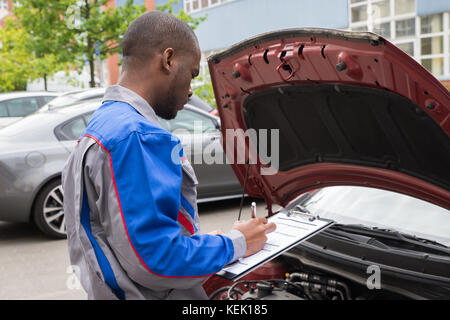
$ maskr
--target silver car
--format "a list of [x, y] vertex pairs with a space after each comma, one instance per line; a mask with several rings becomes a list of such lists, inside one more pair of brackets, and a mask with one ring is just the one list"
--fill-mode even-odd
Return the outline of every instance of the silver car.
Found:
[[33, 113], [41, 107], [57, 97], [60, 94], [51, 92], [13, 92], [7, 93], [0, 94], [0, 128], [4, 127], [14, 122], [19, 120], [23, 117], [32, 113]]
[[39, 112], [42, 112], [58, 108], [65, 107], [79, 103], [85, 102], [89, 100], [100, 99], [104, 96], [105, 88], [88, 88], [90, 89], [79, 90], [66, 92], [62, 94], [53, 100], [46, 104], [42, 106], [39, 110]]
[[[54, 109], [64, 107], [89, 100], [96, 99], [101, 99], [104, 95], [106, 88], [91, 88], [87, 89], [67, 92], [61, 95], [55, 99], [40, 108], [38, 112], [44, 112], [50, 109]], [[189, 99], [187, 103], [192, 106], [209, 113], [215, 116], [218, 116], [218, 111], [206, 102], [196, 95], [192, 95]]]
[[[60, 179], [62, 168], [93, 113], [102, 104], [98, 99], [63, 108], [34, 113], [0, 131], [0, 220], [20, 222], [34, 222], [41, 231], [53, 237], [64, 238], [66, 234], [63, 206], [64, 197]], [[175, 119], [169, 121], [161, 120], [162, 126], [178, 135], [183, 143], [186, 155], [192, 159], [199, 159], [198, 151], [211, 150], [222, 153], [214, 157], [224, 157], [220, 140], [220, 123], [218, 118], [189, 105], [185, 105], [184, 109], [180, 111]], [[198, 192], [199, 202], [218, 200], [241, 196], [242, 189], [230, 165], [217, 163], [209, 164], [193, 162], [193, 166], [199, 179]], [[200, 125], [202, 133], [195, 129]]]

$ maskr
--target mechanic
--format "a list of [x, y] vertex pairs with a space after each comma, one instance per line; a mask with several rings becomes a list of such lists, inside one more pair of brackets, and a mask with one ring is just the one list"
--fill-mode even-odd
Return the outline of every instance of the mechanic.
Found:
[[263, 217], [236, 223], [226, 235], [220, 231], [209, 234], [200, 234], [196, 195], [197, 179], [178, 138], [161, 127], [156, 116], [166, 119], [173, 119], [192, 94], [190, 82], [199, 73], [200, 51], [198, 41], [193, 31], [186, 23], [167, 13], [153, 11], [144, 14], [131, 23], [122, 40], [123, 64], [118, 85], [107, 88], [102, 104], [93, 115], [64, 168], [62, 179], [70, 261], [90, 299], [207, 299], [201, 283], [207, 277], [221, 270], [226, 264], [259, 251], [267, 240], [266, 234], [275, 230], [275, 225]]

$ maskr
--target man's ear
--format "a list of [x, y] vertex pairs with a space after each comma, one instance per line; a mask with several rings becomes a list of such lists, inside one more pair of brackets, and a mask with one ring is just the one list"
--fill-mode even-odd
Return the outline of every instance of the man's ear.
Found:
[[164, 50], [162, 57], [162, 66], [164, 70], [169, 72], [172, 71], [174, 56], [174, 52], [173, 48], [168, 48]]

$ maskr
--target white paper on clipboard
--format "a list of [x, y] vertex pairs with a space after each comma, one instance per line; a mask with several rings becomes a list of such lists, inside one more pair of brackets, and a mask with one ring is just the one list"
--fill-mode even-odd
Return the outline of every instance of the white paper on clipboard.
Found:
[[303, 241], [324, 230], [333, 224], [332, 220], [318, 218], [313, 218], [312, 216], [291, 214], [289, 215], [285, 212], [281, 212], [267, 219], [271, 222], [275, 223], [277, 228], [274, 232], [267, 234], [268, 239], [263, 249], [255, 254], [248, 257], [242, 258], [235, 262], [224, 267], [217, 275], [218, 275], [230, 280], [236, 281], [261, 265], [269, 261]]

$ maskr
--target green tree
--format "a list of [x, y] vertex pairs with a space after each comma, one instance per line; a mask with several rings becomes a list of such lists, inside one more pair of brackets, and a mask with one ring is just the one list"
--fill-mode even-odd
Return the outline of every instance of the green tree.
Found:
[[1, 44], [0, 53], [0, 92], [15, 90], [24, 90], [29, 76], [28, 72], [30, 64], [26, 53], [23, 48], [25, 44], [24, 41], [24, 34], [23, 30], [16, 30], [10, 26], [14, 21], [10, 18], [6, 18], [5, 28], [0, 28], [0, 40]]
[[[127, 0], [125, 4], [117, 8], [110, 8], [106, 6], [110, 0], [61, 0], [57, 1], [37, 0], [19, 0], [15, 2], [14, 14], [16, 19], [11, 19], [0, 35], [0, 41], [7, 43], [0, 48], [0, 90], [8, 90], [25, 89], [27, 81], [43, 77], [45, 85], [46, 79], [59, 71], [64, 70], [68, 73], [75, 68], [80, 74], [87, 62], [89, 66], [90, 76], [90, 86], [95, 88], [95, 60], [98, 53], [102, 61], [109, 56], [121, 52], [121, 40], [130, 22], [145, 12], [145, 5], [134, 5], [132, 0]], [[174, 14], [173, 5], [179, 0], [170, 0], [165, 4], [157, 7], [158, 10], [170, 13], [185, 21], [194, 29], [207, 18], [193, 18], [181, 10], [178, 14]]]
[[50, 54], [54, 56], [56, 63], [46, 68], [43, 64], [42, 76], [54, 74], [68, 64], [77, 69], [81, 72], [86, 61], [89, 65], [90, 77], [90, 86], [95, 88], [95, 56], [98, 51], [101, 60], [120, 51], [120, 40], [130, 22], [145, 11], [145, 5], [134, 5], [132, 0], [127, 0], [125, 4], [117, 8], [106, 8], [108, 0], [61, 0], [57, 1], [37, 0], [18, 0], [14, 12], [20, 25], [29, 35], [31, 40], [29, 49], [33, 52], [36, 57], [44, 57]]
[[0, 29], [0, 92], [15, 90], [25, 90], [28, 81], [40, 78], [47, 68], [63, 69], [63, 65], [57, 66], [56, 57], [52, 54], [48, 54], [37, 57], [30, 48], [32, 41], [31, 36], [22, 28], [18, 25], [15, 19], [8, 17], [5, 22], [5, 27]]
[[212, 84], [211, 80], [209, 76], [200, 76], [196, 81], [197, 85], [193, 84], [193, 93], [198, 96], [212, 106], [216, 108], [216, 102]]

